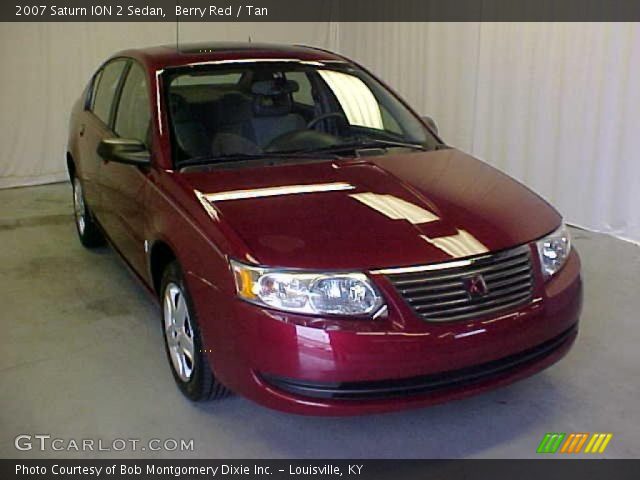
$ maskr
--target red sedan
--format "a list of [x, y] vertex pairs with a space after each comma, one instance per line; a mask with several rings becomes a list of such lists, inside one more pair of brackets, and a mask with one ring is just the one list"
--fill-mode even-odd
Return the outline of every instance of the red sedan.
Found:
[[337, 415], [377, 412], [427, 405], [473, 394], [518, 380], [546, 368], [566, 354], [576, 337], [581, 303], [580, 263], [559, 213], [529, 189], [484, 163], [442, 142], [431, 119], [419, 117], [404, 101], [362, 67], [337, 54], [309, 47], [220, 43], [123, 51], [102, 64], [73, 108], [67, 154], [79, 240], [89, 248], [108, 241], [160, 302], [166, 351], [178, 387], [192, 401], [223, 397], [230, 390], [272, 408], [295, 413]]

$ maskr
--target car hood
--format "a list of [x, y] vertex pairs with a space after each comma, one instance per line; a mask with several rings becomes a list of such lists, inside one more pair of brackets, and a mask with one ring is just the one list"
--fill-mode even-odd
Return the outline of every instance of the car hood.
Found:
[[504, 249], [535, 240], [555, 229], [562, 220], [557, 212], [529, 189], [485, 163], [455, 149], [388, 155], [336, 161], [306, 162], [292, 164], [194, 171], [182, 174], [213, 219], [225, 223], [242, 239], [247, 250], [243, 255], [256, 263], [275, 266], [320, 269], [372, 269], [395, 266], [409, 266], [461, 258]]

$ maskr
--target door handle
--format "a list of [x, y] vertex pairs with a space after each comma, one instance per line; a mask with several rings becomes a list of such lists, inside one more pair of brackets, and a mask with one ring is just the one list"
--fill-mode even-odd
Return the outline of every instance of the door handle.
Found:
[[86, 126], [84, 125], [86, 124], [82, 124], [80, 127], [79, 135], [82, 137], [83, 136], [84, 136]]

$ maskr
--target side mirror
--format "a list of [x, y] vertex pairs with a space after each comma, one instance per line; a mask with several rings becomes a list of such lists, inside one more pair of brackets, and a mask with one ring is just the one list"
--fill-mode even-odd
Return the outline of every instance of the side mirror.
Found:
[[438, 134], [438, 128], [436, 123], [432, 117], [428, 116], [421, 116], [422, 120], [432, 129], [434, 133]]
[[97, 149], [97, 154], [106, 161], [110, 161], [137, 166], [145, 166], [150, 164], [150, 153], [145, 145], [141, 141], [133, 139], [115, 138], [108, 138], [101, 141]]

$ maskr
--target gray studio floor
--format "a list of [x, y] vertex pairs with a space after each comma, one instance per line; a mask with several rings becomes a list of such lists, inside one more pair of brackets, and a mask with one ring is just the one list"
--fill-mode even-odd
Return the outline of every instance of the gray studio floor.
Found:
[[345, 457], [389, 458], [408, 457], [532, 457], [544, 432], [612, 432], [614, 436], [605, 457], [637, 457], [640, 439], [640, 247], [603, 235], [574, 230], [575, 243], [582, 255], [586, 288], [580, 338], [570, 354], [551, 369], [517, 384], [481, 396], [426, 409], [354, 418], [320, 418], [295, 416], [268, 410], [236, 396], [217, 403], [192, 405], [179, 394], [166, 364], [156, 306], [109, 248], [90, 253], [79, 245], [72, 221], [69, 184], [0, 190], [0, 457], [79, 456], [73, 452], [17, 452], [13, 440], [19, 434], [47, 434], [65, 439], [170, 438], [194, 439], [194, 452], [184, 454], [135, 452], [93, 454], [105, 458], [120, 456], [253, 458], [302, 457], [314, 458]]

